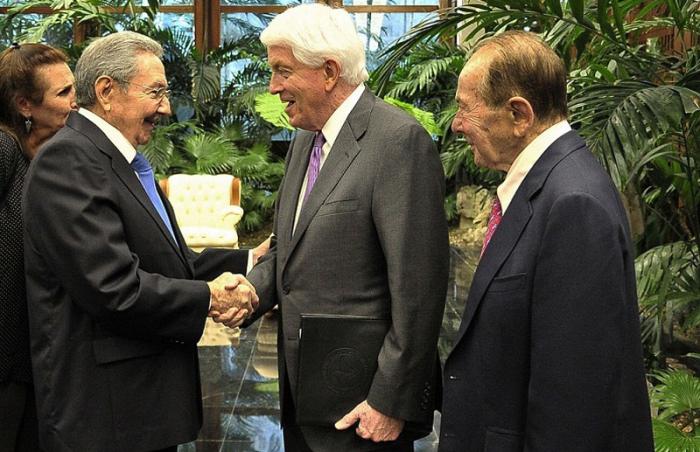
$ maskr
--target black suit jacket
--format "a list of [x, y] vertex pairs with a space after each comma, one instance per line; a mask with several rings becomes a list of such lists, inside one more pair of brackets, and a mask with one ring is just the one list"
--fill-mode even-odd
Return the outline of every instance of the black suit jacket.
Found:
[[244, 272], [246, 253], [217, 250], [197, 255], [186, 248], [167, 198], [162, 197], [179, 243], [175, 243], [126, 160], [94, 124], [78, 113], [71, 113], [66, 126], [47, 143], [30, 165], [24, 195], [25, 252], [32, 355], [42, 446], [49, 451], [132, 451], [153, 450], [195, 439], [202, 422], [201, 401], [196, 343], [202, 333], [209, 305], [209, 289], [203, 279], [211, 279], [222, 271]]
[[556, 140], [535, 164], [516, 193], [477, 268], [467, 300], [462, 324], [454, 348], [446, 361], [440, 444], [440, 451], [574, 451], [639, 452], [652, 450], [650, 416], [642, 360], [632, 247], [626, 214], [612, 181], [573, 130]]
[[[391, 328], [377, 357], [378, 367], [367, 398], [371, 406], [386, 414], [425, 426], [424, 434], [429, 433], [440, 384], [436, 345], [444, 307], [448, 272], [448, 236], [443, 206], [444, 176], [437, 151], [429, 135], [413, 118], [380, 100], [366, 89], [349, 115], [332, 148], [294, 228], [294, 218], [301, 186], [306, 172], [314, 134], [307, 131], [298, 132], [288, 151], [285, 177], [279, 191], [274, 231], [277, 238], [276, 244], [249, 275], [262, 301], [257, 315], [279, 302], [281, 315], [279, 342], [282, 392], [286, 378], [291, 383], [291, 394], [281, 394], [284, 424], [291, 418], [285, 396], [295, 397], [297, 383], [299, 326], [301, 313], [344, 314], [391, 318]], [[306, 442], [315, 450], [369, 450], [377, 448], [377, 444], [360, 439], [352, 428], [342, 432], [329, 428], [302, 427]]]

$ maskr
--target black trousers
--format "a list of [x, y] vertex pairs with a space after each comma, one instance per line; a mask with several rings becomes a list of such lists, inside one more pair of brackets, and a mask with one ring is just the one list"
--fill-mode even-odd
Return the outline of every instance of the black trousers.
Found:
[[41, 451], [38, 441], [38, 426], [33, 385], [30, 384], [8, 381], [0, 383], [0, 451], [31, 452]]

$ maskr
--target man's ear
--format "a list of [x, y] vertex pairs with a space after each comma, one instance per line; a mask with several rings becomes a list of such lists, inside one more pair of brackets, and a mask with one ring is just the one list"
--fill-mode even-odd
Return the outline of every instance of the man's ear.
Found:
[[97, 103], [105, 112], [110, 111], [114, 93], [117, 88], [113, 79], [107, 76], [100, 76], [95, 83], [95, 90]]
[[339, 63], [336, 60], [330, 59], [325, 61], [323, 66], [324, 76], [325, 81], [324, 86], [326, 91], [331, 91], [339, 81], [340, 77], [341, 68]]
[[523, 137], [528, 133], [535, 123], [536, 118], [532, 106], [528, 100], [521, 97], [517, 96], [509, 99], [507, 103], [513, 126], [514, 135], [517, 137]]

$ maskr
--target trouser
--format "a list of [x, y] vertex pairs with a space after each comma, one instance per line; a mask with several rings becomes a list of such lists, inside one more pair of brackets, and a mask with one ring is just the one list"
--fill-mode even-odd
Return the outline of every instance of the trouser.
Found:
[[0, 452], [33, 452], [40, 451], [38, 440], [38, 427], [33, 386], [30, 384], [10, 381], [0, 383]]

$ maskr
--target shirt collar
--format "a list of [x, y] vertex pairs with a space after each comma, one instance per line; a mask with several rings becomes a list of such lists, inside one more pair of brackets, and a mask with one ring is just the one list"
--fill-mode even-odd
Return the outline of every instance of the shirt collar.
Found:
[[130, 165], [136, 155], [136, 151], [132, 144], [128, 141], [120, 131], [102, 118], [88, 109], [80, 108], [78, 112], [97, 126], [101, 130], [124, 157]]
[[555, 124], [547, 129], [530, 142], [516, 158], [508, 171], [504, 182], [497, 189], [497, 194], [504, 214], [522, 182], [537, 161], [551, 144], [571, 129], [567, 119]]
[[329, 149], [332, 147], [349, 115], [359, 100], [365, 89], [364, 85], [360, 83], [354, 90], [333, 113], [322, 128], [322, 132], [324, 136]]

